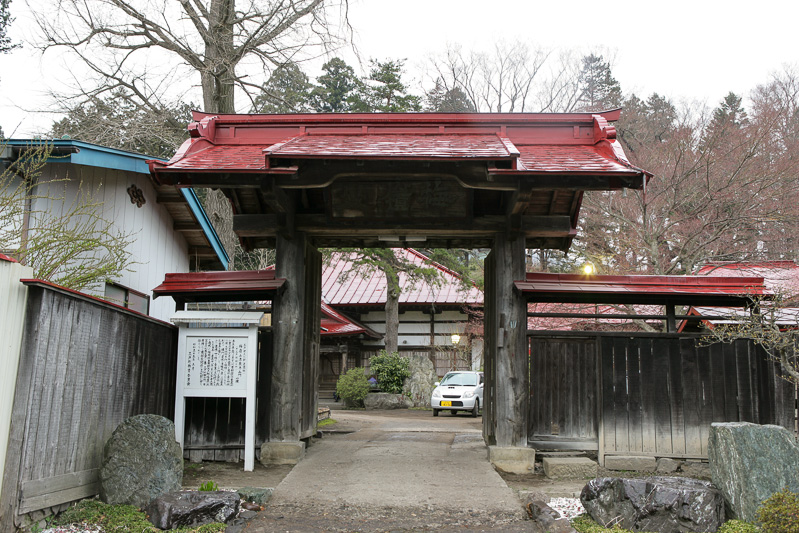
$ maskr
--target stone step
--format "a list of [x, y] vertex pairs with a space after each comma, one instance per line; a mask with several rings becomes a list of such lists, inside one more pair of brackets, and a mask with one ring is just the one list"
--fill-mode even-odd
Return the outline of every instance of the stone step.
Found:
[[551, 479], [591, 479], [596, 477], [597, 473], [597, 463], [586, 457], [545, 457], [542, 461], [545, 475]]

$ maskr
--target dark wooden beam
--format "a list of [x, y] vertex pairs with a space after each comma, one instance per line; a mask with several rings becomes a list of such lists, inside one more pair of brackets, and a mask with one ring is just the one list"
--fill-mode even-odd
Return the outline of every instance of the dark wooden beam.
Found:
[[[373, 237], [377, 236], [392, 237], [434, 236], [439, 239], [445, 237], [488, 237], [494, 234], [508, 230], [508, 217], [492, 216], [477, 217], [471, 220], [432, 219], [428, 220], [378, 220], [331, 218], [324, 215], [298, 215], [294, 217], [294, 228], [313, 237]], [[570, 217], [566, 216], [516, 216], [518, 228], [513, 228], [529, 237], [567, 237], [572, 231]], [[276, 237], [287, 222], [283, 215], [233, 215], [233, 229], [241, 237]]]

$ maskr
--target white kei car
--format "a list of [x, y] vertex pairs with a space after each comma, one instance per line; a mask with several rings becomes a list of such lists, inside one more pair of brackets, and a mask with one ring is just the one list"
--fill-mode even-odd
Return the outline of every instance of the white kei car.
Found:
[[447, 373], [440, 382], [435, 383], [436, 387], [432, 393], [431, 404], [433, 411], [433, 416], [438, 416], [440, 410], [448, 410], [453, 416], [459, 411], [470, 411], [472, 416], [476, 418], [483, 403], [483, 387], [484, 379], [483, 372], [467, 371], [453, 371]]

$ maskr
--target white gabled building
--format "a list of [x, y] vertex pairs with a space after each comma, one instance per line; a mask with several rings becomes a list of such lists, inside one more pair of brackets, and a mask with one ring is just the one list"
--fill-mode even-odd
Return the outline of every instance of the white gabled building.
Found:
[[[52, 195], [43, 190], [25, 209], [30, 212], [58, 211], [65, 208], [77, 195], [80, 187], [91, 192], [96, 200], [102, 202], [105, 217], [113, 221], [115, 226], [132, 237], [128, 250], [135, 262], [129, 271], [122, 272], [120, 278], [95, 285], [84, 290], [88, 294], [105, 298], [124, 306], [162, 320], [168, 320], [176, 310], [172, 299], [152, 300], [152, 289], [162, 282], [166, 273], [227, 269], [228, 257], [211, 223], [207, 217], [193, 189], [161, 185], [153, 180], [147, 162], [153, 157], [75, 140], [62, 140], [45, 141], [52, 146], [52, 154], [38, 179], [42, 186], [54, 188]], [[4, 141], [0, 149], [0, 161], [6, 169], [25, 151], [42, 142], [38, 140], [13, 139]], [[14, 256], [14, 249], [0, 251]]]

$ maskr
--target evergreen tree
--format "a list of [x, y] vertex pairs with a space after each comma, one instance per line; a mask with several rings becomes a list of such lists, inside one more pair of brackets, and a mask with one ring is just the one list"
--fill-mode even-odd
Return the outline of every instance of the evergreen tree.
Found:
[[601, 55], [591, 54], [582, 58], [582, 68], [580, 73], [579, 82], [580, 95], [578, 107], [585, 111], [598, 111], [620, 107], [622, 100], [622, 91], [619, 83], [612, 75], [610, 64], [604, 61]]
[[158, 112], [140, 106], [123, 91], [118, 91], [106, 98], [94, 98], [69, 109], [66, 117], [53, 123], [50, 133], [50, 137], [57, 138], [66, 137], [163, 158], [170, 158], [180, 145], [188, 136], [186, 127], [191, 121], [192, 104], [183, 104], [174, 108], [163, 108]]
[[402, 76], [404, 72], [404, 60], [389, 60], [381, 62], [371, 59], [369, 75], [362, 80], [365, 88], [365, 108], [359, 110], [371, 112], [416, 112], [421, 111], [421, 97], [408, 94], [408, 88], [402, 80]]
[[426, 103], [425, 110], [433, 112], [455, 113], [468, 112], [476, 112], [476, 108], [467, 95], [460, 87], [455, 87], [451, 89], [447, 89], [440, 78], [432, 89], [425, 94]]
[[253, 107], [253, 112], [260, 113], [302, 113], [311, 111], [311, 94], [312, 86], [307, 75], [302, 71], [296, 63], [288, 63], [276, 69], [266, 84], [262, 93], [256, 97]]
[[339, 58], [333, 58], [322, 66], [323, 74], [317, 78], [317, 84], [312, 90], [311, 94], [312, 106], [315, 111], [329, 113], [340, 113], [360, 110], [363, 106], [361, 95], [361, 83], [352, 68]]
[[19, 47], [19, 44], [13, 44], [7, 33], [8, 28], [14, 19], [10, 16], [10, 4], [11, 0], [0, 0], [0, 53], [6, 53], [14, 49]]

